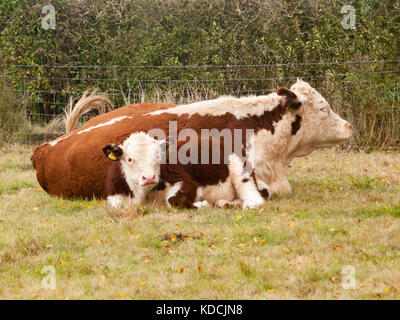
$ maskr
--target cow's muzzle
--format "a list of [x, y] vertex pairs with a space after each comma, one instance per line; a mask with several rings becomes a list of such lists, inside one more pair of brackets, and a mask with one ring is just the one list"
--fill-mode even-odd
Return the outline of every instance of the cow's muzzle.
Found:
[[156, 184], [157, 182], [156, 175], [154, 174], [152, 175], [143, 175], [141, 178], [141, 185], [146, 186], [144, 185], [149, 185]]

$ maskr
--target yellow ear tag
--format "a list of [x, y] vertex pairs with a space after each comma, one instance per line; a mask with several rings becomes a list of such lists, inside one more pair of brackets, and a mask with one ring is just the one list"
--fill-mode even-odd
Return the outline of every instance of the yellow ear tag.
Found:
[[112, 160], [116, 161], [117, 159], [117, 158], [113, 152], [110, 152], [108, 155], [108, 157]]

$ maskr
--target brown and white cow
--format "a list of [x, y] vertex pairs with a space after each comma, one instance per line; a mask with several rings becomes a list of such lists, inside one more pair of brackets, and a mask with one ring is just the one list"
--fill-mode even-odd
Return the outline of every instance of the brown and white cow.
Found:
[[[177, 138], [187, 128], [202, 136], [202, 129], [230, 130], [251, 128], [254, 132], [254, 152], [255, 178], [258, 189], [265, 196], [291, 194], [291, 188], [285, 176], [287, 167], [294, 157], [304, 156], [318, 148], [331, 146], [346, 141], [352, 134], [351, 126], [331, 110], [326, 100], [306, 82], [299, 80], [289, 89], [282, 89], [265, 96], [253, 96], [238, 98], [228, 96], [186, 105], [156, 104], [145, 103], [127, 106], [93, 118], [80, 128], [72, 131], [51, 142], [42, 145], [36, 148], [31, 158], [40, 184], [49, 194], [67, 197], [106, 197], [104, 185], [109, 164], [99, 147], [107, 143], [121, 144], [132, 132], [147, 131], [155, 128], [159, 129], [169, 136], [176, 134]], [[215, 202], [215, 194], [221, 199], [234, 200], [232, 190], [222, 182], [203, 189], [203, 198]], [[288, 101], [295, 98], [297, 102], [288, 107]], [[170, 128], [170, 122], [176, 122], [176, 127]]]

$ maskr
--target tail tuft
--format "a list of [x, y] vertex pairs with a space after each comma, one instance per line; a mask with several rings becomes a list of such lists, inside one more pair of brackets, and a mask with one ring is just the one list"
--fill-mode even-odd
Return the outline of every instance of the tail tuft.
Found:
[[65, 128], [67, 133], [75, 129], [78, 121], [81, 116], [86, 113], [94, 109], [98, 110], [100, 114], [104, 113], [108, 110], [109, 111], [115, 108], [106, 95], [102, 94], [97, 94], [96, 90], [91, 91], [85, 91], [83, 95], [79, 101], [73, 107], [73, 100], [72, 96], [68, 105], [64, 110], [65, 115], [64, 120]]

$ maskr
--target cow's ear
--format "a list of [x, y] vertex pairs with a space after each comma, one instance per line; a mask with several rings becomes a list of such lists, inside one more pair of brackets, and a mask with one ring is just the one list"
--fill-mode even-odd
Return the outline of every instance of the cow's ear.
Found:
[[107, 144], [103, 149], [104, 154], [110, 159], [114, 161], [120, 160], [123, 153], [123, 152], [122, 148], [114, 144]]
[[302, 103], [299, 100], [297, 96], [294, 92], [289, 89], [282, 87], [281, 87], [277, 90], [277, 94], [281, 96], [285, 96], [286, 98], [283, 104], [283, 106], [291, 110], [297, 110], [301, 107]]

